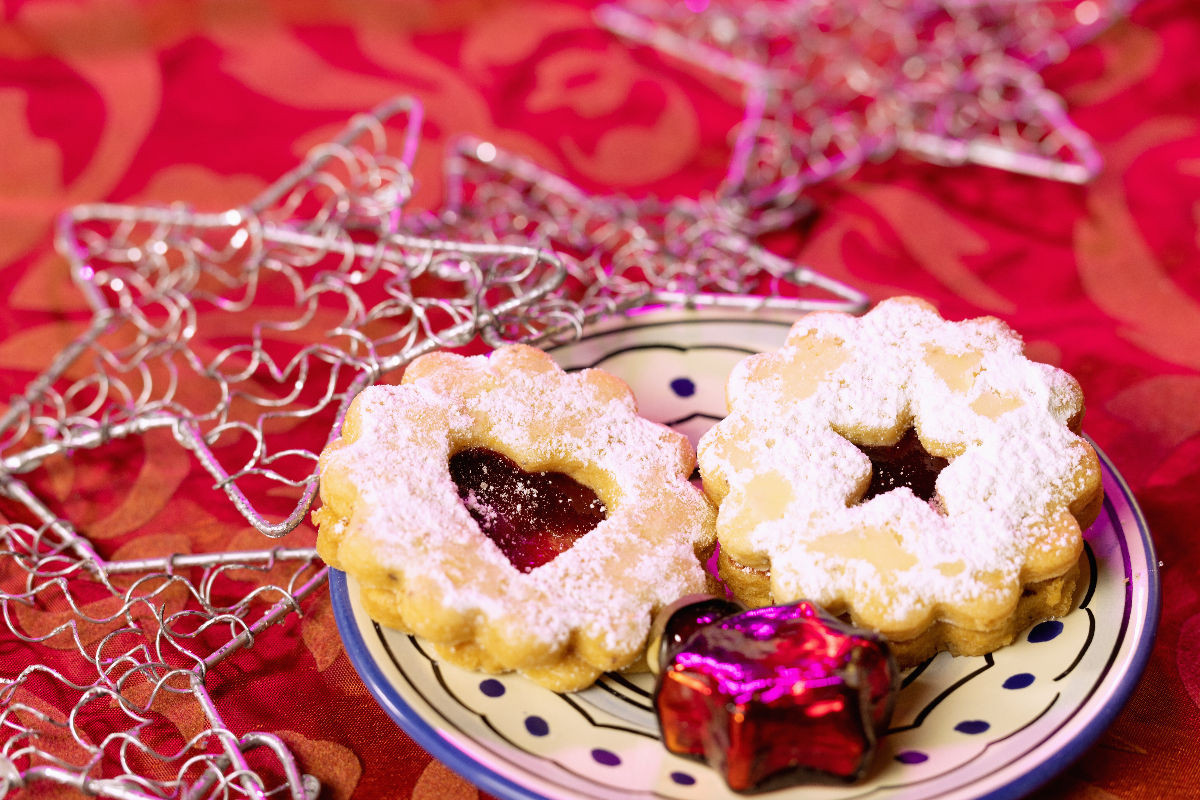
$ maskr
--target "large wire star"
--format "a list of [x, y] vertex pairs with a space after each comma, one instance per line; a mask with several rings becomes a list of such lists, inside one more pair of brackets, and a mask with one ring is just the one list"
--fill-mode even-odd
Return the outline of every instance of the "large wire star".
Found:
[[45, 782], [74, 786], [89, 794], [126, 798], [219, 796], [311, 800], [318, 790], [277, 735], [231, 730], [209, 691], [207, 676], [230, 656], [272, 635], [273, 625], [295, 615], [328, 577], [313, 549], [280, 547], [135, 558], [107, 558], [88, 539], [88, 525], [45, 496], [43, 467], [54, 458], [78, 460], [108, 444], [144, 439], [146, 451], [176, 443], [191, 452], [237, 509], [263, 533], [277, 537], [297, 526], [315, 495], [317, 455], [357, 390], [429, 349], [461, 345], [564, 281], [564, 267], [554, 254], [533, 246], [417, 236], [396, 225], [412, 187], [411, 170], [421, 123], [420, 104], [403, 98], [361, 116], [248, 205], [222, 213], [104, 204], [76, 207], [63, 217], [57, 236], [74, 278], [94, 309], [91, 325], [0, 413], [0, 603], [9, 647], [0, 677], [0, 793]]
[[1107, 26], [1131, 7], [1132, 0], [1069, 0], [1063, 3], [1028, 0], [926, 0], [911, 3], [886, 0], [695, 0], [682, 4], [658, 0], [630, 0], [598, 9], [598, 19], [612, 31], [745, 85], [745, 107], [722, 190], [726, 197], [744, 198], [752, 208], [792, 206], [806, 187], [900, 150], [942, 165], [974, 163], [1046, 178], [1082, 184], [1097, 173], [1102, 162], [1090, 138], [1071, 122], [1059, 97], [1045, 87], [1037, 72]]

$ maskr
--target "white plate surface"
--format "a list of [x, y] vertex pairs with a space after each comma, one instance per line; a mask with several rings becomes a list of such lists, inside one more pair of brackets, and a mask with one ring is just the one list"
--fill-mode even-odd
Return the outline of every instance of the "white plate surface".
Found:
[[[1087, 570], [1077, 609], [1061, 620], [1033, 626], [1016, 643], [984, 658], [954, 658], [943, 654], [906, 674], [894, 717], [867, 780], [852, 786], [802, 786], [769, 793], [771, 800], [821, 800], [839, 798], [1012, 798], [1024, 795], [1062, 769], [1096, 739], [1124, 704], [1144, 667], [1152, 645], [1160, 601], [1157, 563], [1145, 522], [1125, 482], [1101, 452], [1106, 497], [1100, 518], [1086, 534]], [[330, 584], [338, 624], [348, 655], [380, 705], [425, 749], [485, 790], [501, 798], [657, 798], [664, 800], [737, 797], [704, 764], [672, 755], [661, 746], [650, 704], [650, 676], [605, 676], [594, 688], [567, 696], [552, 693], [514, 675], [484, 676], [438, 662], [420, 641], [378, 626], [362, 612], [354, 579], [335, 571]], [[566, 369], [597, 366], [623, 377], [635, 391], [642, 413], [695, 439], [724, 414], [724, 381], [732, 366], [745, 355], [779, 346], [788, 328], [786, 317], [664, 311], [635, 317], [552, 352]]]

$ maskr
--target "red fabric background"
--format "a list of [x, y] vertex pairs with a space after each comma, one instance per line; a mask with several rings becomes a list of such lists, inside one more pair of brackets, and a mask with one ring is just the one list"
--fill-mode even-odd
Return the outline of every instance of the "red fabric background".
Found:
[[[356, 113], [400, 93], [421, 99], [428, 115], [416, 168], [418, 206], [439, 202], [441, 158], [449, 136], [467, 131], [529, 157], [592, 191], [694, 195], [717, 186], [729, 156], [725, 135], [740, 116], [735, 89], [621, 41], [597, 27], [585, 5], [547, 0], [412, 0], [399, 4], [362, 0], [331, 10], [321, 3], [260, 0], [144, 3], [133, 0], [11, 1], [0, 6], [0, 390], [0, 403], [20, 389], [84, 328], [90, 313], [51, 243], [53, 217], [71, 204], [101, 200], [149, 205], [180, 200], [214, 211], [247, 201]], [[1162, 564], [1164, 607], [1153, 657], [1128, 706], [1093, 748], [1037, 796], [1081, 799], [1197, 796], [1200, 719], [1200, 549], [1193, 531], [1200, 509], [1200, 99], [1200, 6], [1181, 0], [1146, 0], [1129, 19], [1043, 74], [1068, 103], [1073, 120], [1095, 139], [1107, 166], [1087, 187], [1067, 186], [978, 167], [942, 168], [901, 156], [817, 189], [818, 212], [797, 230], [771, 237], [768, 246], [880, 298], [905, 292], [929, 298], [949, 318], [995, 313], [1023, 334], [1033, 357], [1059, 364], [1080, 378], [1089, 404], [1085, 429], [1123, 472], [1148, 518]], [[225, 662], [209, 684], [232, 729], [277, 731], [325, 788], [323, 797], [474, 798], [478, 791], [422, 752], [370, 699], [340, 647], [326, 595], [299, 618], [273, 629], [252, 651]], [[179, 501], [210, 483], [179, 449], [159, 451], [151, 437], [88, 457], [42, 478], [105, 552], [121, 556], [263, 545], [233, 511]], [[30, 657], [0, 633], [0, 678]], [[282, 543], [310, 546], [315, 534], [305, 523]], [[180, 719], [181, 732], [200, 721]]]

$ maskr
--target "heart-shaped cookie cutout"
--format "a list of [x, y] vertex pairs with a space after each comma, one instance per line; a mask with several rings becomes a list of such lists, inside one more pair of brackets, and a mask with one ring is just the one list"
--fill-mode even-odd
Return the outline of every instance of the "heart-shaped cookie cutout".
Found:
[[487, 448], [475, 447], [460, 451], [450, 458], [449, 469], [460, 498], [485, 535], [493, 540], [513, 566], [526, 573], [551, 561], [569, 549], [606, 517], [606, 508], [591, 489], [560, 472], [525, 472], [514, 460]]

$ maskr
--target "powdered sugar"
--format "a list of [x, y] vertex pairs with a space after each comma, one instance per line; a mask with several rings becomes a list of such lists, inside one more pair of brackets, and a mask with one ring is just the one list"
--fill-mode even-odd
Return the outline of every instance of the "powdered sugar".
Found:
[[[738, 364], [728, 384], [730, 415], [700, 441], [700, 462], [706, 485], [729, 487], [721, 502], [718, 526], [723, 549], [746, 566], [770, 569], [772, 594], [777, 602], [806, 598], [839, 610], [849, 607], [860, 621], [885, 631], [909, 631], [937, 616], [983, 624], [1012, 610], [1024, 581], [1055, 577], [1075, 562], [1083, 541], [1065, 508], [1100, 481], [1092, 449], [1065, 424], [1082, 412], [1078, 385], [1065, 372], [1024, 359], [1020, 338], [993, 318], [948, 324], [924, 303], [903, 299], [883, 302], [863, 318], [813, 313], [795, 325], [781, 351], [752, 357]], [[929, 453], [951, 459], [937, 479], [937, 499], [930, 505], [902, 487], [856, 504], [871, 474], [870, 461], [854, 446], [890, 444], [912, 426]], [[775, 493], [764, 503], [763, 486]]]
[[[490, 357], [443, 357], [436, 369], [419, 363], [403, 385], [369, 387], [356, 399], [349, 418], [356, 434], [324, 457], [323, 472], [344, 475], [356, 492], [338, 559], [359, 569], [368, 584], [396, 574], [403, 592], [431, 593], [442, 609], [475, 619], [477, 629], [499, 624], [536, 644], [535, 650], [562, 648], [581, 633], [618, 657], [631, 657], [644, 640], [652, 610], [705, 587], [705, 574], [694, 552], [711, 541], [713, 511], [687, 479], [694, 463], [684, 437], [638, 416], [632, 396], [624, 385], [597, 371], [564, 374], [544, 354], [520, 346], [500, 349]], [[525, 574], [510, 564], [497, 545], [483, 533], [460, 499], [447, 467], [451, 454], [468, 447], [486, 447], [512, 458], [524, 471], [564, 471], [594, 490], [607, 509], [607, 518], [552, 561]], [[405, 619], [420, 632], [424, 621]]]

